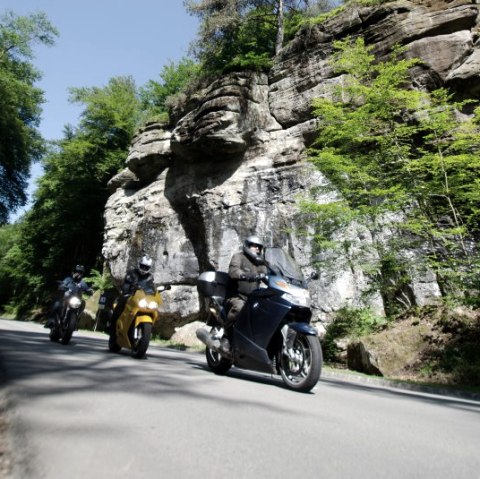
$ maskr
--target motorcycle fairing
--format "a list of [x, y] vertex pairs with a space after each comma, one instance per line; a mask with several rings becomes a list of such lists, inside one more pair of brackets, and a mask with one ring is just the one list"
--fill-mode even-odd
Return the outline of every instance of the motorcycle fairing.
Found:
[[235, 365], [240, 368], [257, 370], [257, 371], [269, 373], [275, 373], [275, 369], [268, 355], [266, 350], [260, 347], [244, 335], [239, 331], [234, 329], [233, 336], [234, 334], [234, 347]]
[[[152, 310], [146, 310], [138, 307], [139, 300], [144, 297], [154, 296], [152, 295], [147, 295], [145, 291], [138, 289], [133, 296], [129, 298], [119, 318], [116, 323], [117, 343], [121, 346], [130, 349], [132, 348], [132, 342], [133, 335], [131, 338], [132, 331], [142, 323], [153, 323], [154, 319], [152, 314]], [[161, 302], [161, 298], [159, 294], [155, 292], [155, 297], [153, 298], [160, 306]]]
[[260, 298], [255, 293], [259, 290], [255, 290], [250, 296], [245, 306], [240, 313], [239, 317], [234, 328], [245, 336], [250, 338], [262, 348], [266, 349], [271, 340], [272, 336], [276, 332], [291, 308], [290, 305], [282, 303], [278, 296]]
[[139, 326], [140, 324], [145, 323], [149, 323], [153, 324], [153, 319], [150, 315], [146, 314], [137, 314], [137, 316], [135, 318], [134, 326], [135, 328]]
[[298, 333], [301, 333], [307, 335], [317, 336], [317, 332], [314, 327], [309, 324], [305, 323], [300, 323], [294, 322], [292, 323], [288, 323], [288, 327], [292, 329]]
[[268, 347], [291, 308], [289, 304], [284, 303], [279, 295], [272, 295], [271, 291], [268, 292], [257, 288], [249, 297], [245, 306], [240, 313], [233, 331], [233, 346], [236, 365], [241, 368], [258, 370], [263, 372], [274, 373], [275, 368], [268, 354]]

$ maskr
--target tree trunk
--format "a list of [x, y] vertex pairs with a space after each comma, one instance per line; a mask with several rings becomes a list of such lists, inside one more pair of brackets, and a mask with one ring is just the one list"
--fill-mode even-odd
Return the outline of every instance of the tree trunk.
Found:
[[283, 47], [284, 29], [284, 0], [278, 0], [277, 7], [278, 8], [277, 15], [277, 31], [275, 47], [275, 54], [277, 55]]

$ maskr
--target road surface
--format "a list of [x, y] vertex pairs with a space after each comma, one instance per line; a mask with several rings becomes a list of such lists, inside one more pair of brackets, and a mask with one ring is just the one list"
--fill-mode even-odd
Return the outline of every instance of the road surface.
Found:
[[49, 342], [48, 331], [38, 324], [0, 320], [0, 359], [7, 377], [3, 392], [7, 399], [11, 446], [15, 460], [14, 477], [19, 479], [200, 478], [390, 478], [480, 479], [480, 402], [352, 383], [323, 377], [311, 394], [302, 394], [285, 389], [279, 378], [232, 369], [228, 376], [217, 376], [207, 370], [204, 355], [193, 352], [183, 352], [152, 345], [145, 360], [134, 360], [126, 351], [116, 354], [108, 353], [106, 334], [77, 332], [68, 346]]

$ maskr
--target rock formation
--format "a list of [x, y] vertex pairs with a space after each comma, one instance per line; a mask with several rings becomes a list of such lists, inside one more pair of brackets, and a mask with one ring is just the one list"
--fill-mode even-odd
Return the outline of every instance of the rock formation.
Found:
[[[153, 256], [155, 281], [172, 283], [172, 290], [164, 294], [167, 320], [162, 334], [168, 337], [176, 326], [197, 319], [200, 305], [196, 289], [196, 279], [201, 271], [215, 269], [226, 270], [231, 256], [238, 249], [245, 235], [254, 233], [264, 238], [266, 244], [284, 247], [292, 254], [308, 274], [312, 268], [312, 239], [301, 233], [309, 228], [298, 213], [297, 199], [326, 179], [306, 161], [306, 150], [316, 134], [316, 124], [311, 111], [312, 99], [327, 95], [341, 79], [328, 67], [333, 40], [362, 35], [379, 58], [385, 57], [396, 43], [407, 46], [409, 55], [422, 58], [423, 63], [412, 72], [414, 83], [421, 88], [448, 87], [462, 97], [478, 97], [480, 92], [480, 58], [478, 36], [478, 5], [466, 0], [443, 0], [409, 1], [404, 0], [373, 7], [350, 7], [322, 24], [303, 29], [277, 57], [269, 73], [233, 73], [219, 78], [187, 101], [184, 107], [171, 113], [176, 122], [169, 130], [150, 123], [133, 140], [124, 171], [111, 180], [112, 193], [105, 211], [106, 226], [103, 253], [116, 280], [120, 281], [142, 250]], [[320, 279], [310, 284], [315, 306], [315, 320], [327, 321], [330, 313], [345, 305], [360, 305], [360, 295], [370, 286], [361, 271], [336, 267], [336, 271], [321, 271]], [[426, 304], [440, 292], [432, 275], [417, 278], [412, 286], [417, 304]], [[371, 304], [380, 312], [384, 306], [378, 294], [371, 298]], [[329, 202], [331, 197], [317, 197], [318, 202]], [[362, 233], [361, 241], [368, 241], [368, 234]]]

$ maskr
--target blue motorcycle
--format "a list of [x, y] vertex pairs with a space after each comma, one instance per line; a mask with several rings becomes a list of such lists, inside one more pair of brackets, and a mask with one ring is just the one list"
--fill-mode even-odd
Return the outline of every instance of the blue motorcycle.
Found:
[[[197, 336], [206, 346], [206, 357], [209, 368], [215, 373], [221, 375], [226, 374], [232, 366], [244, 369], [280, 375], [288, 388], [302, 392], [308, 392], [315, 386], [320, 377], [323, 360], [322, 351], [317, 332], [310, 324], [312, 313], [310, 305], [310, 296], [306, 282], [300, 269], [293, 259], [280, 248], [266, 248], [265, 253], [265, 263], [269, 272], [259, 287], [249, 295], [246, 303], [239, 315], [229, 339], [230, 347], [226, 352], [221, 344], [224, 337], [224, 323], [227, 315], [226, 302], [232, 288], [232, 282], [227, 273], [216, 271], [203, 272], [199, 277], [197, 285], [198, 292], [206, 299], [208, 316], [206, 324], [210, 329], [200, 328], [196, 331]], [[311, 279], [319, 278], [317, 274], [312, 273]]]

